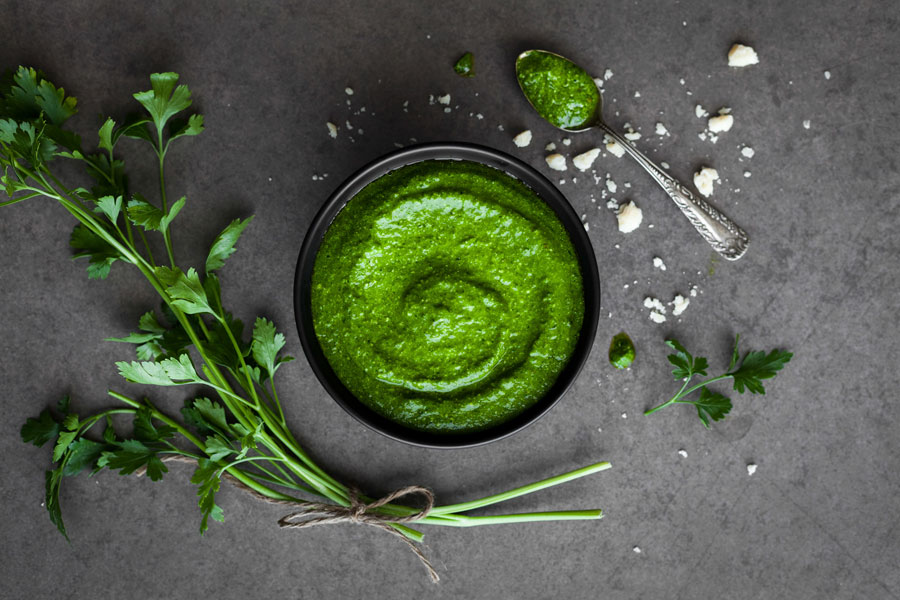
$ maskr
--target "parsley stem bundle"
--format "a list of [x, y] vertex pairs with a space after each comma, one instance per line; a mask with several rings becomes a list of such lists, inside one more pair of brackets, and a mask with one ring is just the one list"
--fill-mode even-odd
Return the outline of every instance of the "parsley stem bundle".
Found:
[[[117, 261], [135, 266], [161, 298], [161, 314], [149, 310], [139, 320], [137, 332], [110, 341], [133, 344], [139, 360], [116, 363], [120, 374], [129, 382], [160, 386], [201, 386], [213, 397], [193, 396], [184, 403], [179, 421], [146, 400], [137, 400], [114, 390], [107, 393], [124, 406], [81, 417], [70, 409], [68, 398], [26, 422], [21, 431], [23, 440], [40, 446], [54, 440], [53, 467], [46, 475], [46, 508], [60, 532], [68, 538], [61, 514], [59, 494], [62, 477], [110, 469], [125, 475], [141, 471], [156, 482], [168, 471], [165, 462], [171, 455], [197, 462], [191, 481], [198, 486], [202, 534], [208, 527], [208, 519], [223, 520], [223, 511], [214, 500], [224, 473], [255, 493], [274, 500], [299, 503], [318, 498], [345, 508], [355, 501], [355, 492], [317, 466], [289, 430], [274, 380], [278, 368], [293, 358], [282, 353], [286, 338], [265, 317], [255, 319], [249, 342], [245, 341], [243, 323], [224, 308], [218, 274], [252, 218], [234, 220], [213, 240], [202, 274], [192, 267], [184, 271], [176, 265], [170, 225], [188, 201], [183, 197], [172, 203], [166, 194], [165, 159], [171, 143], [178, 138], [199, 135], [203, 130], [202, 115], [177, 116], [192, 105], [190, 92], [174, 72], [151, 74], [151, 90], [133, 94], [146, 112], [119, 124], [109, 117], [99, 129], [98, 153], [84, 152], [79, 137], [61, 126], [76, 112], [76, 102], [34, 70], [22, 67], [0, 79], [0, 177], [9, 199], [0, 207], [43, 196], [59, 203], [78, 221], [70, 240], [76, 258], [88, 258], [88, 277], [103, 280]], [[536, 521], [598, 519], [603, 515], [599, 509], [477, 516], [462, 514], [608, 469], [609, 463], [602, 462], [478, 500], [433, 508], [414, 523], [460, 527]], [[127, 190], [124, 163], [114, 152], [122, 137], [142, 140], [152, 146], [158, 171], [159, 205]], [[95, 182], [91, 188], [66, 186], [49, 168], [59, 157], [79, 162]], [[375, 515], [400, 517], [420, 514], [419, 508], [389, 502], [372, 509]], [[147, 234], [161, 234], [169, 265], [158, 264], [152, 253]], [[133, 436], [124, 438], [115, 430], [113, 419], [124, 415], [133, 418]], [[388, 520], [382, 522], [414, 541], [422, 541], [422, 533], [406, 525]], [[93, 429], [102, 422], [106, 427], [99, 436]]]

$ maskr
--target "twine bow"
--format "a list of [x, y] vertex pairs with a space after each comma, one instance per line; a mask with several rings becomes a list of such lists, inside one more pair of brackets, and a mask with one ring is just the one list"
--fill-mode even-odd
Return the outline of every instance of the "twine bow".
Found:
[[[360, 499], [360, 492], [354, 488], [349, 489], [349, 506], [344, 506], [315, 502], [284, 500], [270, 498], [247, 486], [227, 472], [222, 472], [222, 478], [259, 499], [271, 504], [291, 506], [298, 510], [279, 519], [278, 523], [281, 528], [297, 529], [314, 526], [341, 523], [357, 523], [376, 527], [400, 538], [418, 558], [425, 567], [433, 583], [439, 582], [439, 576], [431, 563], [419, 547], [410, 539], [391, 524], [413, 523], [427, 516], [434, 507], [434, 495], [429, 489], [419, 486], [408, 486], [394, 491], [377, 500], [367, 503]], [[408, 515], [389, 515], [373, 512], [379, 508], [406, 495], [421, 495], [425, 500], [425, 506], [418, 512]], [[175, 453], [161, 458], [165, 462], [182, 462], [196, 465], [196, 460]], [[136, 476], [142, 476], [146, 471], [145, 467], [135, 471]]]

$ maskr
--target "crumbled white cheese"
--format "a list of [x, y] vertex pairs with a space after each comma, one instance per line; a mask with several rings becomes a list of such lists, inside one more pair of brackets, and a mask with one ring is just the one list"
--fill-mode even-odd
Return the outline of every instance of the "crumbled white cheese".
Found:
[[547, 164], [551, 169], [559, 171], [564, 171], [567, 169], [566, 160], [564, 156], [557, 153], [547, 155], [546, 160]]
[[741, 149], [741, 153], [744, 157], [748, 158], [752, 158], [754, 156], [755, 152], [753, 148], [751, 147], [746, 146]]
[[637, 229], [640, 225], [642, 221], [642, 210], [635, 205], [633, 201], [629, 202], [619, 206], [617, 213], [618, 228], [621, 233], [629, 233]]
[[804, 120], [802, 123], [803, 127], [806, 129], [810, 129], [811, 123], [811, 121], [809, 120]]
[[710, 115], [709, 114], [699, 103], [695, 107], [695, 114], [697, 118], [704, 118]]
[[653, 260], [653, 266], [665, 272], [667, 268], [663, 260], [659, 257], [654, 257]]
[[475, 116], [477, 119], [481, 120], [485, 117], [480, 113], [477, 113]]
[[728, 52], [728, 66], [733, 67], [744, 67], [759, 63], [758, 55], [755, 50], [751, 47], [740, 44], [734, 44]]
[[661, 167], [668, 170], [670, 167], [670, 165], [666, 162], [664, 161], [660, 163]]
[[449, 105], [451, 100], [451, 96], [450, 94], [446, 94], [442, 96], [438, 96], [437, 99], [438, 103], [439, 103], [443, 105]]
[[446, 107], [443, 109], [444, 113], [449, 113], [453, 110], [449, 107]]
[[667, 309], [661, 301], [656, 298], [647, 296], [643, 302], [644, 307], [653, 310], [665, 315]]
[[758, 467], [758, 465], [754, 463], [751, 463], [746, 465], [748, 476], [752, 476], [756, 471]]
[[573, 162], [574, 166], [581, 171], [585, 171], [590, 168], [600, 153], [599, 148], [593, 148], [585, 152], [574, 157]]
[[605, 182], [605, 184], [609, 192], [613, 194], [616, 193], [617, 189], [617, 184], [611, 179], [607, 178]]
[[721, 114], [717, 116], [709, 118], [708, 123], [708, 128], [710, 132], [717, 133], [729, 131], [733, 125], [734, 119], [732, 115], [727, 113], [725, 114]]
[[618, 202], [613, 198], [611, 198], [611, 199], [607, 201], [606, 206], [608, 209], [613, 210], [618, 210], [619, 206]]
[[640, 554], [642, 551], [640, 547], [638, 546], [634, 546], [633, 549], [632, 549], [634, 553], [636, 553]]
[[679, 294], [677, 294], [674, 298], [672, 302], [673, 306], [673, 315], [677, 316], [681, 315], [688, 306], [690, 304], [690, 300], [686, 298]]
[[634, 96], [636, 98], [642, 97], [639, 91], [635, 91]]
[[698, 287], [695, 285], [691, 287], [690, 294], [691, 297], [697, 297]]
[[747, 178], [751, 177], [752, 173], [749, 171], [744, 171], [743, 175], [746, 179]]
[[345, 88], [345, 92], [348, 96], [352, 96], [354, 94], [354, 90], [352, 88], [348, 87]]
[[619, 144], [616, 140], [607, 134], [604, 134], [604, 140], [605, 146], [608, 152], [617, 157], [620, 158], [625, 154], [625, 150], [623, 146]]
[[656, 135], [661, 136], [666, 136], [670, 134], [667, 129], [662, 122], [657, 122], [655, 126], [655, 131]]
[[331, 122], [327, 122], [326, 125], [330, 137], [335, 138], [337, 137], [338, 128], [335, 124]]
[[719, 181], [719, 175], [715, 169], [707, 167], [703, 167], [701, 170], [694, 174], [693, 179], [694, 184], [699, 193], [708, 198], [713, 192], [713, 183]]
[[532, 132], [529, 130], [525, 130], [520, 133], [513, 138], [513, 141], [517, 147], [525, 147], [529, 145], [532, 139]]
[[635, 131], [629, 122], [624, 124], [626, 131], [623, 137], [630, 141], [635, 141], [641, 138], [641, 134]]
[[613, 75], [613, 71], [610, 69], [606, 69], [604, 73], [603, 79], [605, 80], [609, 80]]
[[562, 141], [563, 145], [567, 146], [571, 145], [571, 139], [569, 138], [564, 138]]
[[621, 413], [621, 417], [624, 419], [628, 418], [627, 417], [627, 413], [623, 413], [625, 412]]
[[550, 152], [556, 150], [556, 144], [552, 142], [549, 142], [545, 147], [545, 151]]
[[651, 311], [649, 317], [654, 323], [660, 324], [666, 321], [666, 317], [662, 314], [655, 311]]
[[595, 84], [598, 88], [602, 88], [604, 83], [603, 79], [598, 77], [599, 78], [593, 78], [593, 80]]
[[823, 72], [823, 74], [826, 80], [829, 80], [831, 77], [831, 72], [827, 70]]
[[688, 454], [684, 449], [680, 449], [679, 448], [678, 453], [682, 458], [686, 458], [688, 455]]

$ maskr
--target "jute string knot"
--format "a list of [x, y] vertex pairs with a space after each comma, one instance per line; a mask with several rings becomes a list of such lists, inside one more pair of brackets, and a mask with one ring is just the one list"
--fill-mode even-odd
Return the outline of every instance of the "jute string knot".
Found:
[[[429, 489], [419, 486], [408, 486], [394, 491], [381, 498], [368, 503], [361, 500], [359, 491], [353, 488], [349, 488], [349, 506], [344, 506], [314, 502], [304, 502], [294, 503], [299, 509], [283, 517], [278, 521], [280, 528], [299, 528], [347, 522], [364, 524], [379, 528], [397, 537], [404, 542], [423, 564], [433, 582], [439, 582], [439, 576], [428, 559], [417, 545], [391, 524], [413, 523], [427, 516], [434, 507], [434, 495]], [[418, 512], [408, 515], [393, 515], [371, 512], [397, 499], [409, 495], [419, 495], [425, 499], [425, 506]]]
[[[429, 515], [434, 506], [434, 495], [429, 489], [419, 486], [408, 486], [394, 491], [380, 498], [367, 503], [362, 500], [360, 491], [352, 487], [348, 490], [349, 505], [345, 506], [316, 502], [273, 499], [247, 486], [225, 471], [221, 477], [253, 496], [267, 503], [295, 507], [295, 511], [279, 519], [278, 523], [281, 528], [297, 529], [321, 525], [341, 523], [359, 523], [379, 528], [399, 538], [419, 559], [428, 572], [430, 579], [437, 584], [440, 576], [417, 544], [392, 525], [416, 522]], [[411, 495], [418, 495], [424, 498], [425, 506], [417, 512], [407, 515], [393, 515], [373, 512], [397, 499]], [[161, 459], [166, 462], [179, 462], [196, 464], [196, 460], [173, 453]], [[137, 476], [142, 476], [147, 469], [142, 468], [135, 471]]]

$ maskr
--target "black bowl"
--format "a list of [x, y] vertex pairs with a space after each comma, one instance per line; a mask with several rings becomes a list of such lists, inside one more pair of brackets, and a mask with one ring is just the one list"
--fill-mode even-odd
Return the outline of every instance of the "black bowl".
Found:
[[[564, 196], [540, 173], [516, 158], [490, 148], [466, 143], [428, 143], [401, 149], [375, 160], [352, 175], [337, 188], [314, 218], [301, 247], [294, 283], [295, 316], [303, 349], [314, 372], [324, 387], [339, 405], [363, 424], [393, 439], [418, 446], [438, 448], [475, 446], [503, 438], [521, 430], [532, 423], [554, 406], [571, 385], [590, 353], [598, 322], [600, 303], [600, 287], [597, 266], [592, 246], [581, 221]], [[381, 416], [355, 397], [338, 378], [325, 357], [313, 328], [310, 290], [314, 263], [325, 232], [342, 208], [369, 183], [388, 173], [406, 165], [423, 161], [442, 159], [470, 161], [490, 166], [511, 175], [527, 185], [552, 208], [569, 235], [578, 258], [583, 279], [585, 310], [580, 335], [570, 360], [544, 397], [514, 418], [488, 429], [476, 432], [456, 434], [437, 434], [411, 429]]]

